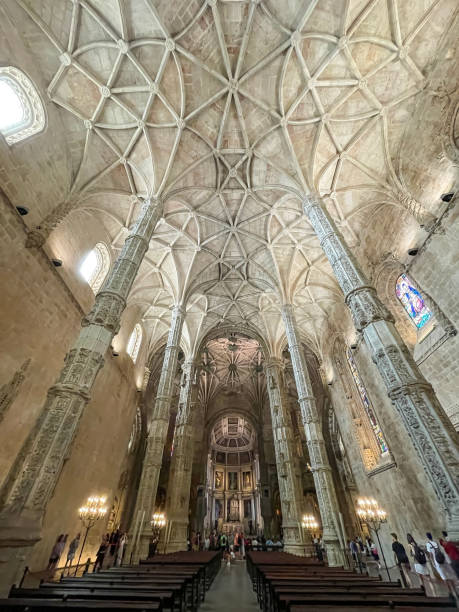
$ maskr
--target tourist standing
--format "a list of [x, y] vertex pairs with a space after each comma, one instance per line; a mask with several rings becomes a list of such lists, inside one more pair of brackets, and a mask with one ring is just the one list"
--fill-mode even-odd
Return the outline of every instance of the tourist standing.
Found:
[[106, 553], [109, 546], [109, 534], [107, 534], [102, 537], [102, 541], [97, 552], [96, 556], [96, 560], [94, 565], [93, 572], [102, 569]]
[[120, 536], [118, 546], [116, 557], [115, 565], [118, 567], [121, 566], [123, 560], [124, 552], [128, 539], [126, 533], [122, 533]]

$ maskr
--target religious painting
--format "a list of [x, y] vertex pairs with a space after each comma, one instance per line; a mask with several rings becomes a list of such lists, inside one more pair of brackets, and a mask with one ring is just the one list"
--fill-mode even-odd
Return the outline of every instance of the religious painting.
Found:
[[236, 490], [238, 489], [237, 476], [237, 472], [228, 472], [228, 489], [231, 490]]
[[425, 304], [421, 294], [416, 288], [410, 278], [405, 274], [401, 274], [396, 283], [396, 295], [397, 297], [404, 307], [409, 316], [413, 321], [417, 328], [420, 329], [431, 319], [432, 314]]
[[388, 452], [388, 447], [371, 404], [365, 387], [362, 381], [353, 357], [351, 349], [347, 348], [346, 354], [349, 367], [358, 391], [365, 411], [379, 446], [381, 454]]
[[223, 486], [223, 472], [219, 471], [216, 471], [215, 474], [215, 488], [217, 489], [221, 489]]
[[243, 488], [245, 489], [249, 489], [251, 486], [251, 475], [250, 471], [247, 471], [243, 472]]

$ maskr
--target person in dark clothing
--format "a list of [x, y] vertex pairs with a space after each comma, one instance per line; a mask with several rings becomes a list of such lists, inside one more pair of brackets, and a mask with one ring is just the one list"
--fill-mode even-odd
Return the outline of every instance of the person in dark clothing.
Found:
[[408, 557], [406, 551], [404, 547], [398, 540], [397, 534], [391, 533], [393, 539], [392, 546], [396, 563], [399, 568], [400, 573], [402, 581], [405, 587], [407, 586], [407, 580], [404, 571], [405, 569], [407, 572], [411, 569]]
[[103, 538], [101, 544], [99, 548], [96, 556], [96, 560], [94, 565], [93, 572], [102, 569], [103, 564], [107, 550], [109, 546], [109, 534], [106, 534]]
[[392, 539], [393, 537], [392, 549], [394, 553], [397, 565], [399, 566], [403, 564], [409, 566], [409, 560], [404, 547], [398, 540], [396, 533], [391, 533]]

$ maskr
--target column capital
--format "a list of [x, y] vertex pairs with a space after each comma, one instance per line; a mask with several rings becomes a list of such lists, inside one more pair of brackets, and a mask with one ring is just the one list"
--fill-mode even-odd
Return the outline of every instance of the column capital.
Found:
[[282, 359], [277, 357], [269, 357], [269, 358], [265, 360], [265, 368], [268, 369], [274, 368], [283, 370], [284, 368], [284, 363]]

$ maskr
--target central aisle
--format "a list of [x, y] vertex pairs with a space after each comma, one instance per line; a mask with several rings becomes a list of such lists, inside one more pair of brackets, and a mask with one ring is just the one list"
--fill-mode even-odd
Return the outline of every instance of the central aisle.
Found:
[[248, 575], [246, 569], [245, 562], [237, 561], [229, 567], [223, 566], [206, 595], [205, 601], [200, 607], [200, 612], [259, 612], [260, 609]]

